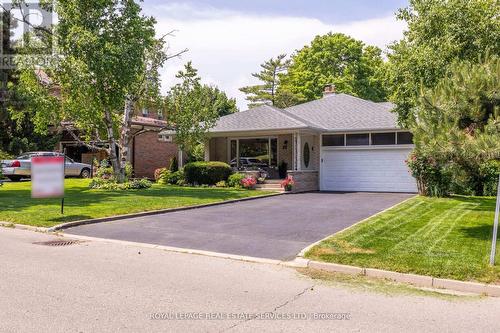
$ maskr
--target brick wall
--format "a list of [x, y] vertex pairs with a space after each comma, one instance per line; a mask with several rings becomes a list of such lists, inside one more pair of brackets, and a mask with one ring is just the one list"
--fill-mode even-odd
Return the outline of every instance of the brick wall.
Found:
[[288, 171], [288, 175], [293, 177], [295, 182], [295, 186], [294, 186], [292, 191], [295, 193], [302, 192], [315, 191], [319, 191], [319, 173], [316, 171]]
[[136, 177], [142, 178], [140, 177], [154, 178], [154, 173], [155, 169], [169, 166], [171, 158], [178, 157], [178, 148], [175, 143], [171, 143], [158, 141], [158, 132], [146, 132], [135, 137], [135, 143], [132, 149], [135, 149], [134, 161], [134, 169]]

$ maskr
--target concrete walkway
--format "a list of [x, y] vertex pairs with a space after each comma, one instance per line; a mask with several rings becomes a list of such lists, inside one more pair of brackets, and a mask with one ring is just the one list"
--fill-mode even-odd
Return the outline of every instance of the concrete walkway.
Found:
[[[259, 332], [477, 332], [498, 332], [498, 312], [500, 308], [500, 298], [480, 298], [449, 300], [427, 296], [376, 293], [360, 289], [350, 289], [310, 279], [289, 268], [272, 265], [248, 263], [202, 256], [175, 253], [102, 242], [90, 242], [64, 247], [48, 247], [31, 243], [54, 239], [54, 236], [15, 229], [0, 228], [0, 332]], [[349, 315], [349, 320], [246, 320], [241, 318], [228, 320], [187, 320], [180, 317], [200, 313], [243, 314], [269, 313], [276, 316], [299, 316], [303, 313], [344, 313]], [[151, 320], [151, 316], [164, 316], [162, 320]], [[166, 314], [176, 315], [177, 319], [167, 319]]]
[[184, 211], [75, 227], [65, 231], [66, 233], [94, 237], [115, 239], [184, 248], [272, 259], [288, 260], [293, 258], [306, 246], [400, 202], [412, 196], [411, 194], [381, 193], [307, 193], [273, 197]]

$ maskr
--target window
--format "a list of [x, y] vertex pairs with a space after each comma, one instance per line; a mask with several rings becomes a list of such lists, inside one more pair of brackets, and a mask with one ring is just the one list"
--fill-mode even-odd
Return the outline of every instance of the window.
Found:
[[323, 146], [344, 146], [345, 144], [344, 138], [344, 134], [340, 134], [338, 135], [323, 135], [323, 137], [322, 141]]
[[413, 134], [409, 132], [398, 132], [397, 135], [397, 144], [401, 145], [404, 144], [413, 144]]
[[390, 133], [372, 133], [371, 135], [372, 141], [372, 145], [392, 145], [396, 144], [396, 135], [395, 131]]
[[159, 134], [158, 137], [158, 141], [163, 142], [172, 142], [173, 140], [173, 139], [171, 135]]
[[306, 142], [303, 149], [303, 155], [305, 169], [309, 167], [310, 159], [310, 151], [309, 144]]
[[369, 135], [368, 133], [364, 133], [362, 134], [347, 134], [346, 137], [346, 145], [349, 146], [354, 146], [369, 145]]

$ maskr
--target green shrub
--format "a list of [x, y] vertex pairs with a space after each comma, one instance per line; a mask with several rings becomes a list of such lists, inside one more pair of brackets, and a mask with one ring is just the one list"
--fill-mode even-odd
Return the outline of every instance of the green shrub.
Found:
[[160, 182], [159, 181], [161, 178], [163, 173], [170, 170], [166, 169], [168, 168], [159, 168], [154, 171], [154, 177], [156, 182]]
[[185, 178], [188, 183], [202, 185], [214, 185], [220, 181], [224, 181], [228, 179], [232, 172], [231, 168], [228, 164], [221, 162], [203, 162], [194, 162], [186, 164], [184, 168], [184, 172]]
[[495, 196], [497, 195], [500, 170], [500, 160], [491, 160], [481, 165], [480, 170], [481, 175], [484, 177], [483, 190], [485, 196]]
[[432, 157], [421, 154], [413, 151], [406, 162], [412, 173], [412, 176], [416, 178], [419, 194], [434, 197], [441, 197], [448, 196], [450, 192], [451, 182], [452, 181], [450, 171], [447, 167], [442, 165]]
[[12, 159], [13, 157], [12, 155], [8, 153], [1, 150], [0, 151], [0, 160], [5, 160]]
[[158, 181], [159, 184], [167, 184], [176, 185], [180, 180], [184, 180], [184, 174], [181, 170], [174, 172], [165, 169], [160, 175]]
[[89, 188], [93, 189], [112, 190], [110, 191], [119, 190], [144, 189], [149, 188], [153, 185], [149, 180], [145, 179], [138, 179], [123, 183], [118, 183], [114, 181], [101, 178], [93, 178], [89, 185]]
[[232, 174], [228, 179], [228, 185], [229, 187], [240, 188], [242, 185], [242, 180], [246, 178], [246, 176], [240, 173], [234, 173], [236, 174]]
[[175, 155], [170, 161], [169, 170], [172, 172], [177, 172], [179, 170], [177, 157]]
[[228, 186], [226, 181], [221, 181], [215, 184], [217, 185], [214, 186], [221, 188], [229, 187]]

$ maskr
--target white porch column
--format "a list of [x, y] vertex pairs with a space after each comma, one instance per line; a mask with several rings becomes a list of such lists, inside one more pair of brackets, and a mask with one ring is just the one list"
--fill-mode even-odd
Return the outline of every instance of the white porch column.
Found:
[[301, 143], [301, 134], [299, 133], [297, 133], [296, 138], [296, 169], [294, 170], [300, 171], [301, 169], [301, 163], [302, 159], [301, 148], [302, 144]]
[[204, 146], [204, 160], [206, 161], [210, 161], [210, 139], [209, 139], [205, 141]]
[[184, 164], [183, 157], [183, 152], [180, 148], [178, 151], [178, 167], [181, 168], [182, 168]]

